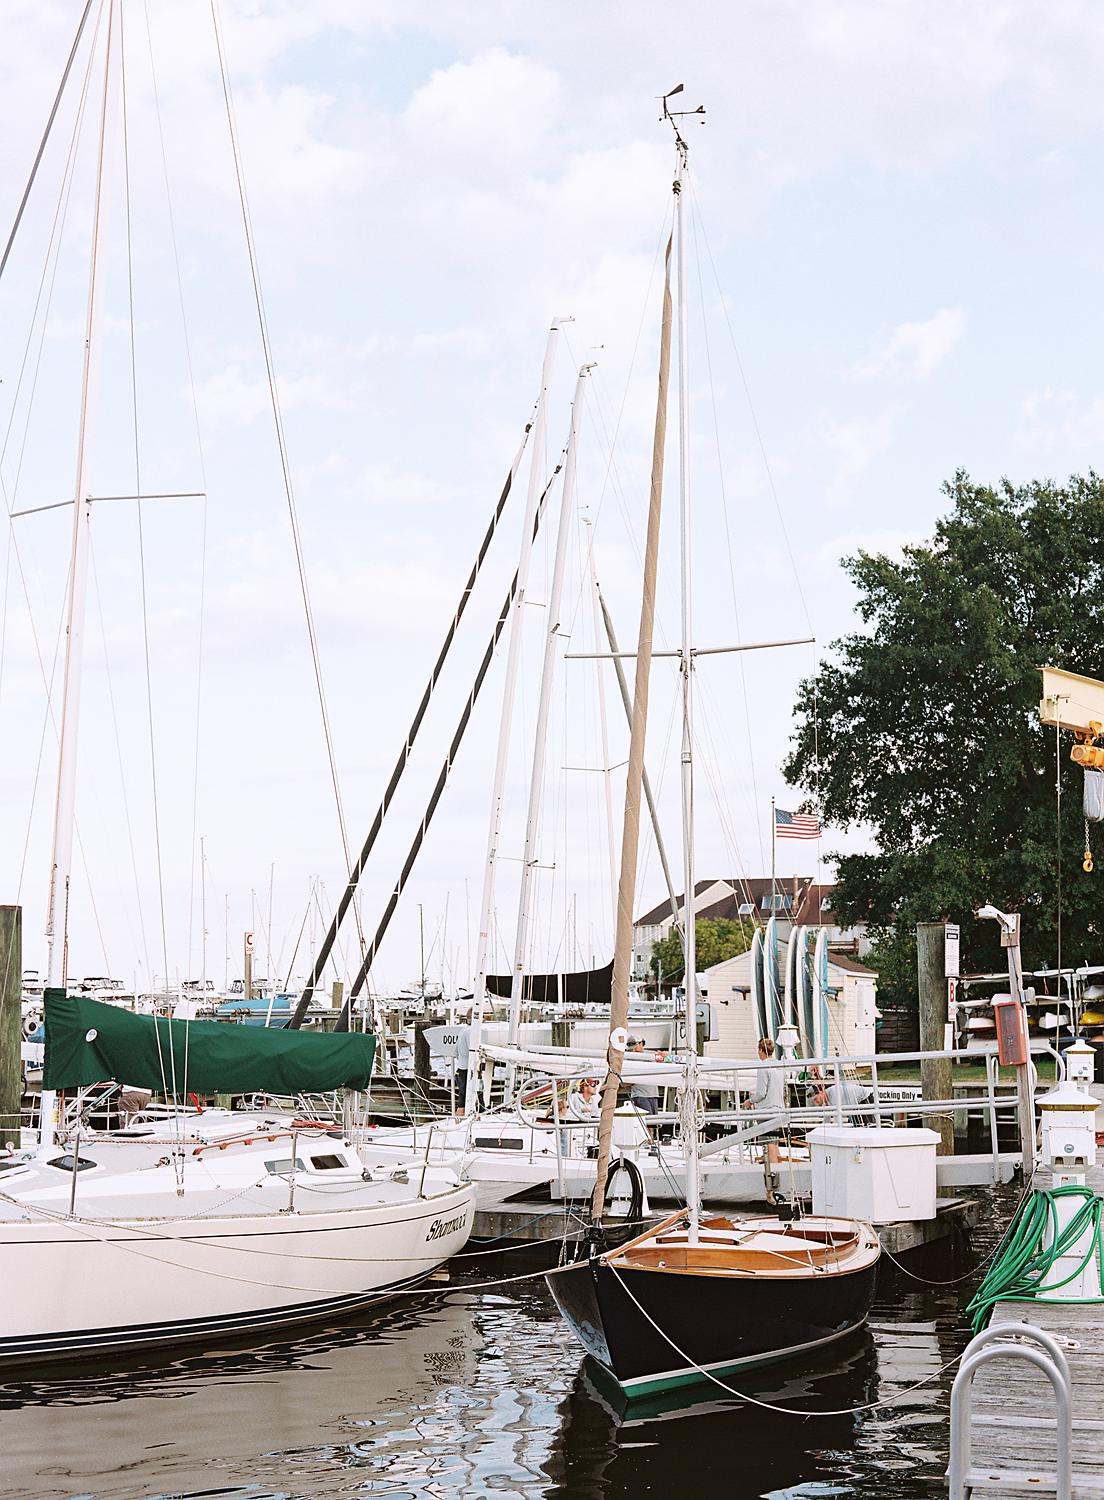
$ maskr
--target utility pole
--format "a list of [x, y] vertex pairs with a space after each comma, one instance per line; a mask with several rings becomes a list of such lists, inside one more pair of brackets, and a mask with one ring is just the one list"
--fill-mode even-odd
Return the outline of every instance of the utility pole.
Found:
[[[1035, 1129], [1034, 1068], [1031, 1061], [1024, 1003], [1024, 992], [1020, 948], [1020, 917], [1018, 913], [1005, 913], [989, 903], [976, 913], [979, 918], [997, 920], [1001, 929], [1001, 945], [1006, 950], [1011, 994], [1016, 1020], [1015, 1032], [1018, 1036], [1018, 1053], [1014, 1062], [1017, 1084], [1018, 1119], [1025, 1179], [1030, 1183], [1035, 1171]], [[1004, 1044], [1000, 1042], [1002, 1025], [998, 1020], [998, 1042], [1003, 1052]], [[1005, 1062], [1011, 1060], [1005, 1052]]]

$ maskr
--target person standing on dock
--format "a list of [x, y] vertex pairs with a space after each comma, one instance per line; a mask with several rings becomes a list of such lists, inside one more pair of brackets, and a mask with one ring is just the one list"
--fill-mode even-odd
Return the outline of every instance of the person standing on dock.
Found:
[[457, 1049], [453, 1060], [455, 1113], [458, 1118], [464, 1116], [470, 1057], [471, 1011], [468, 1011], [464, 1020], [458, 1028]]
[[[741, 1106], [746, 1109], [755, 1109], [761, 1113], [761, 1123], [768, 1123], [777, 1115], [780, 1127], [785, 1107], [785, 1092], [783, 1069], [776, 1067], [761, 1066], [757, 1069], [755, 1090]], [[771, 1039], [763, 1037], [758, 1040], [757, 1052], [761, 1065], [772, 1061], [775, 1048]], [[779, 1160], [778, 1148], [773, 1130], [766, 1138], [769, 1163], [774, 1166]]]
[[[658, 1113], [660, 1104], [658, 1085], [649, 1080], [641, 1080], [632, 1084], [630, 1088], [630, 1102], [645, 1114], [654, 1115]], [[644, 1046], [643, 1039], [630, 1037], [628, 1041], [628, 1051], [643, 1060]]]

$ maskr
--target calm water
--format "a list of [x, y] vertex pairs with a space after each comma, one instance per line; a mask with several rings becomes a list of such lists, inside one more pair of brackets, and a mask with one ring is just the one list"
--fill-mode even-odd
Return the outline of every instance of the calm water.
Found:
[[[538, 1278], [493, 1290], [463, 1287], [533, 1267], [524, 1253], [456, 1261], [450, 1292], [410, 1301], [390, 1315], [244, 1351], [231, 1349], [147, 1357], [143, 1365], [68, 1367], [7, 1380], [0, 1389], [0, 1493], [38, 1499], [204, 1496], [206, 1500], [296, 1500], [336, 1496], [431, 1500], [454, 1496], [540, 1496], [555, 1500], [681, 1495], [705, 1479], [736, 1500], [860, 1496], [865, 1500], [903, 1500], [944, 1493], [947, 1408], [952, 1369], [889, 1411], [803, 1419], [766, 1414], [706, 1386], [677, 1406], [624, 1412], [594, 1381]], [[938, 1370], [964, 1345], [961, 1310], [976, 1278], [948, 1288], [923, 1285], [885, 1263], [869, 1331], [815, 1375], [760, 1375], [752, 1393], [805, 1411], [843, 1408], [884, 1398]], [[909, 1260], [909, 1268], [935, 1280], [959, 1276], [991, 1248], [1011, 1206], [1007, 1194], [992, 1199], [992, 1227], [977, 1234], [970, 1256], [939, 1248]]]

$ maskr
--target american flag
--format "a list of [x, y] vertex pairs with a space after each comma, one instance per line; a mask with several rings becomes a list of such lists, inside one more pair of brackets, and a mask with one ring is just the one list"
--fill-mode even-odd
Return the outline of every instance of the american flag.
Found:
[[819, 838], [821, 834], [821, 827], [819, 815], [811, 813], [793, 813], [775, 808], [775, 830], [777, 837], [784, 838], [811, 839]]

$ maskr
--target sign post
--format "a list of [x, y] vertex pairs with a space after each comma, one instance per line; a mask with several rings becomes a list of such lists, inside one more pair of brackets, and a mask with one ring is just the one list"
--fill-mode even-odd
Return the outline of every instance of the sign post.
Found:
[[247, 1002], [251, 1001], [253, 994], [253, 971], [254, 937], [253, 932], [245, 932], [244, 937], [244, 995]]

